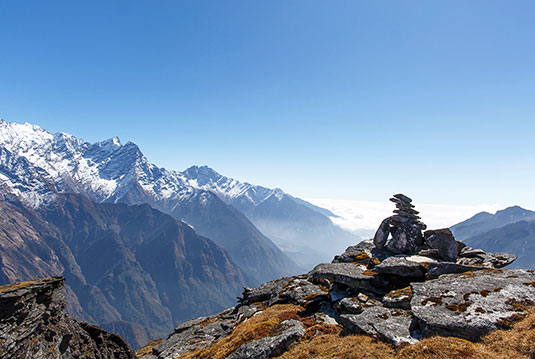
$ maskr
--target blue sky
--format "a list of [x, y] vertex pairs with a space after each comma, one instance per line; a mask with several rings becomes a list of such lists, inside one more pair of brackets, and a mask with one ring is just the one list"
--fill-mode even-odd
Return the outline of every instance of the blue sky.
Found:
[[405, 192], [421, 202], [455, 204], [500, 203], [535, 208], [535, 45], [535, 2], [531, 1], [243, 1], [0, 1], [0, 117], [13, 122], [30, 122], [54, 132], [62, 130], [92, 142], [115, 136], [137, 143], [154, 164], [179, 171], [193, 164], [206, 164], [229, 176], [285, 190], [297, 196], [361, 200], [384, 200], [393, 192]]

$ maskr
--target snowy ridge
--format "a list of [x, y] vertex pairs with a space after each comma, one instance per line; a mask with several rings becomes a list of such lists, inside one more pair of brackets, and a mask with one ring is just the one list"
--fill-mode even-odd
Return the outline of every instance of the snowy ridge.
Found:
[[[280, 201], [285, 194], [279, 189], [271, 189], [242, 182], [223, 176], [206, 166], [193, 166], [181, 173], [160, 168], [150, 163], [135, 143], [129, 142], [123, 145], [117, 137], [91, 144], [66, 133], [51, 133], [37, 126], [28, 123], [20, 124], [2, 121], [0, 123], [0, 147], [3, 151], [0, 160], [0, 185], [8, 189], [28, 205], [36, 208], [46, 202], [47, 192], [64, 192], [83, 193], [98, 202], [117, 202], [136, 187], [140, 188], [151, 201], [179, 201], [189, 199], [196, 191], [211, 191], [228, 204], [237, 199], [248, 202], [252, 208], [273, 196]], [[28, 176], [31, 171], [40, 174], [32, 176], [33, 180], [28, 182]], [[53, 189], [42, 182], [53, 184]], [[22, 165], [21, 160], [27, 161]]]
[[237, 199], [245, 199], [253, 206], [258, 205], [274, 195], [277, 200], [281, 200], [285, 194], [282, 190], [277, 188], [271, 189], [240, 181], [221, 175], [212, 169], [206, 166], [192, 166], [181, 173], [187, 180], [189, 185], [195, 188], [200, 189], [208, 190], [214, 193], [227, 203], [231, 203]]
[[[32, 207], [37, 207], [43, 204], [50, 191], [81, 193], [88, 195], [97, 202], [109, 201], [114, 202], [118, 201], [136, 185], [143, 189], [146, 195], [155, 201], [187, 198], [195, 192], [195, 188], [188, 185], [180, 173], [159, 168], [149, 162], [133, 142], [122, 145], [117, 137], [91, 144], [66, 133], [53, 134], [42, 129], [38, 126], [26, 123], [20, 124], [0, 121], [0, 185], [5, 188], [9, 188], [13, 194]], [[49, 188], [45, 183], [53, 183], [55, 188]], [[33, 180], [29, 181], [30, 176]]]

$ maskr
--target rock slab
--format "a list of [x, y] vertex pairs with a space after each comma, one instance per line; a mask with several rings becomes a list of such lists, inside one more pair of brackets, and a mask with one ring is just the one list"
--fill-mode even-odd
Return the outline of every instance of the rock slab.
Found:
[[26, 282], [10, 285], [0, 286], [0, 358], [4, 359], [29, 358], [58, 358], [67, 359], [76, 358], [99, 359], [134, 359], [135, 355], [127, 343], [120, 336], [108, 333], [98, 326], [76, 321], [65, 313], [65, 299], [63, 291], [65, 279], [61, 277], [54, 277], [36, 281]]
[[507, 328], [515, 321], [522, 318], [524, 309], [535, 304], [535, 272], [523, 270], [507, 270], [487, 269], [474, 272], [443, 275], [436, 279], [420, 283], [411, 283], [413, 295], [411, 302], [412, 312], [424, 336], [431, 336], [436, 335], [461, 337], [468, 340], [475, 341], [492, 330]]

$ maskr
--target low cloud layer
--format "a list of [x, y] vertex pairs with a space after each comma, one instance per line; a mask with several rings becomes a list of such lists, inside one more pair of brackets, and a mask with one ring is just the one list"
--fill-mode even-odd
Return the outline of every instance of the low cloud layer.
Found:
[[[345, 229], [353, 232], [365, 238], [372, 236], [375, 231], [383, 219], [393, 214], [392, 212], [395, 208], [394, 204], [389, 201], [379, 202], [365, 201], [324, 199], [308, 198], [307, 201], [316, 205], [327, 209], [336, 214], [339, 218], [334, 217], [330, 219], [337, 225]], [[485, 204], [474, 206], [461, 205], [457, 206], [453, 205], [427, 204], [416, 203], [416, 208], [420, 213], [422, 220], [430, 229], [437, 228], [444, 228], [449, 227], [471, 217], [477, 213], [484, 211], [493, 213], [502, 208], [498, 205], [494, 204]]]

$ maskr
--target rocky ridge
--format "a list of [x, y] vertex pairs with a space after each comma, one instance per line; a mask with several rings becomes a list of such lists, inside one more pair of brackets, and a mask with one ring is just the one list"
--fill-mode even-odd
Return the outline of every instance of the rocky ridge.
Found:
[[[375, 238], [350, 247], [330, 263], [321, 263], [307, 274], [282, 278], [265, 283], [257, 288], [245, 288], [237, 306], [217, 315], [183, 323], [163, 342], [152, 349], [152, 354], [144, 357], [153, 359], [211, 357], [205, 350], [225, 342], [227, 352], [213, 357], [250, 358], [266, 358], [280, 355], [294, 343], [309, 339], [326, 331], [344, 335], [365, 334], [396, 346], [419, 343], [422, 339], [434, 336], [454, 336], [473, 341], [494, 330], [508, 328], [525, 316], [526, 311], [535, 304], [535, 271], [500, 269], [515, 260], [515, 256], [502, 253], [490, 253], [470, 248], [455, 240], [450, 231], [445, 229], [422, 232], [426, 227], [419, 219], [408, 197], [396, 194], [394, 203], [400, 204], [395, 215], [382, 223]], [[268, 335], [246, 339], [239, 345], [229, 346], [227, 342], [242, 326], [254, 321], [260, 316], [284, 305], [294, 305], [301, 310], [289, 321], [280, 320]]]
[[97, 326], [77, 321], [66, 314], [63, 290], [65, 280], [62, 276], [33, 281], [0, 286], [0, 358], [10, 359], [15, 358], [56, 358], [69, 359], [73, 358], [102, 359], [134, 359], [135, 355], [126, 342], [120, 336], [109, 333]]

